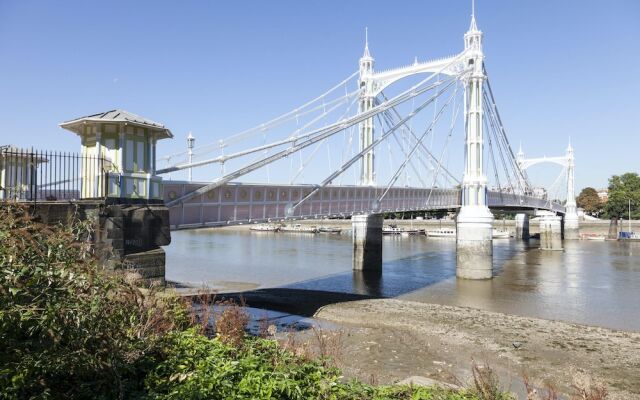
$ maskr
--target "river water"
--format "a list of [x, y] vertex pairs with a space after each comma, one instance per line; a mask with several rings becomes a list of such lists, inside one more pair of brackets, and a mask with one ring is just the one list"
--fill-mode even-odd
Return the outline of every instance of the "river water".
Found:
[[413, 301], [479, 308], [485, 310], [628, 330], [640, 331], [640, 242], [594, 241], [564, 241], [564, 251], [540, 251], [536, 240], [525, 242], [513, 239], [494, 240], [494, 279], [486, 281], [457, 280], [455, 276], [455, 240], [427, 238], [423, 236], [399, 237], [385, 237], [383, 243], [383, 271], [381, 275], [357, 275], [351, 271], [351, 237], [347, 235], [295, 234], [218, 229], [214, 230], [190, 230], [172, 232], [172, 244], [165, 248], [167, 255], [167, 279], [187, 286], [206, 287], [229, 292], [275, 287], [359, 294], [378, 297], [396, 297]]

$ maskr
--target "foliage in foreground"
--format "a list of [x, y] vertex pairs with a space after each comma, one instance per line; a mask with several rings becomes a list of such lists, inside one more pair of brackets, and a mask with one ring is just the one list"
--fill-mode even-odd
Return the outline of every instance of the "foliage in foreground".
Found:
[[16, 205], [2, 205], [0, 209], [0, 398], [59, 397], [83, 397], [116, 398], [125, 393], [132, 393], [140, 386], [139, 382], [152, 365], [153, 355], [162, 345], [164, 334], [187, 326], [188, 316], [183, 307], [176, 299], [143, 294], [138, 288], [124, 280], [120, 274], [110, 274], [100, 269], [92, 256], [88, 240], [91, 228], [80, 223], [50, 227], [36, 222], [26, 209]]
[[[339, 370], [320, 360], [311, 360], [299, 357], [272, 340], [246, 337], [241, 331], [242, 340], [230, 340], [224, 335], [208, 338], [200, 327], [195, 327], [184, 303], [173, 297], [139, 290], [120, 275], [102, 270], [93, 259], [87, 239], [91, 233], [89, 227], [76, 223], [51, 228], [37, 223], [23, 207], [3, 204], [0, 208], [0, 399], [47, 398], [79, 398], [216, 399], [220, 398], [249, 399], [439, 399], [444, 400], [487, 399], [484, 392], [401, 386], [371, 386], [356, 381], [344, 383]], [[504, 398], [502, 393], [496, 392], [496, 399]]]
[[[276, 341], [257, 338], [246, 338], [240, 348], [227, 344], [217, 338], [209, 339], [195, 330], [189, 330], [169, 335], [162, 362], [146, 377], [145, 386], [150, 399], [185, 399], [202, 398], [211, 399], [234, 398], [285, 399], [342, 399], [347, 400], [370, 399], [406, 399], [423, 400], [434, 399], [451, 400], [480, 399], [484, 398], [466, 390], [454, 391], [448, 389], [401, 386], [373, 386], [354, 381], [342, 384], [339, 370], [320, 362], [303, 359], [282, 348]], [[511, 398], [497, 392], [494, 400]]]

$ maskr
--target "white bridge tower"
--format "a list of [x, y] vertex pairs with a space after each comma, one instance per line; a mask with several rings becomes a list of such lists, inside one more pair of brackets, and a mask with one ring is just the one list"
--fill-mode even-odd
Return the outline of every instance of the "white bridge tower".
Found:
[[465, 46], [465, 56], [466, 67], [472, 69], [471, 75], [467, 78], [465, 95], [466, 119], [465, 169], [462, 184], [462, 194], [460, 211], [457, 217], [457, 269], [456, 273], [459, 278], [474, 279], [488, 279], [492, 277], [492, 228], [493, 216], [488, 208], [487, 197], [487, 179], [483, 167], [483, 151], [484, 147], [483, 128], [483, 84], [485, 79], [484, 64], [484, 57], [482, 47], [482, 33], [477, 27], [474, 13], [472, 13], [470, 28], [464, 36]]
[[[374, 59], [371, 57], [368, 46], [368, 30], [365, 33], [365, 46], [364, 53], [359, 62], [359, 87], [362, 91], [360, 95], [359, 110], [360, 113], [365, 112], [373, 108], [375, 96], [373, 88], [373, 79], [372, 81]], [[361, 162], [361, 167], [360, 184], [364, 186], [373, 186], [375, 183], [374, 160], [374, 154], [373, 149], [363, 155]], [[360, 123], [360, 151], [372, 144], [374, 136], [374, 127], [373, 116]]]
[[556, 157], [543, 157], [526, 159], [521, 149], [519, 150], [517, 159], [520, 169], [524, 171], [529, 168], [537, 164], [548, 163], [556, 164], [566, 168], [566, 197], [564, 223], [564, 238], [570, 240], [575, 239], [579, 239], [579, 222], [575, 197], [575, 184], [574, 179], [575, 169], [574, 150], [569, 142], [565, 155]]

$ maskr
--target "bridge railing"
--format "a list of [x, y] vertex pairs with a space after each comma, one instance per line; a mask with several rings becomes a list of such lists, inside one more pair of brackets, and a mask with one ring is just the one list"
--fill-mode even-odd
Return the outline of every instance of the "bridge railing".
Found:
[[517, 208], [528, 209], [536, 209], [547, 210], [561, 213], [565, 213], [565, 207], [557, 203], [552, 202], [548, 200], [532, 196], [521, 195], [496, 191], [488, 191], [488, 199], [489, 207], [499, 208], [499, 207], [519, 209]]

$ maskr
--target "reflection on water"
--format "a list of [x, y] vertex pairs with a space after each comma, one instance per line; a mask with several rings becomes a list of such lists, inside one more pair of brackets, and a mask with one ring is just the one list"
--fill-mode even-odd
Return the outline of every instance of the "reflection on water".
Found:
[[640, 300], [640, 242], [565, 241], [563, 251], [539, 251], [536, 241], [494, 240], [494, 279], [486, 281], [468, 281], [455, 279], [455, 241], [448, 239], [427, 239], [423, 237], [385, 237], [383, 247], [383, 271], [379, 274], [351, 270], [351, 240], [349, 236], [339, 235], [284, 234], [219, 231], [181, 231], [172, 233], [172, 244], [167, 247], [167, 279], [195, 286], [206, 286], [229, 291], [248, 290], [256, 288], [279, 287], [359, 294], [378, 297], [398, 297], [415, 301], [481, 308], [486, 310], [640, 331], [640, 317], [637, 311]]

